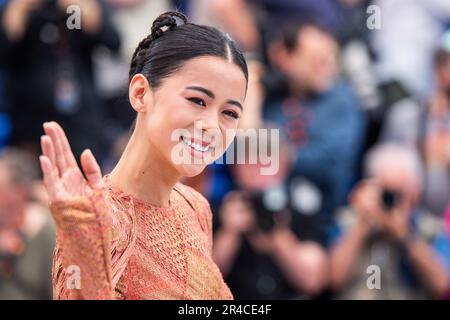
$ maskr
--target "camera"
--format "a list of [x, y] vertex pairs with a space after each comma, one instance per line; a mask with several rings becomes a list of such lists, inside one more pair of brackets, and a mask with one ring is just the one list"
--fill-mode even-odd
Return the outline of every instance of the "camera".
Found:
[[273, 188], [258, 192], [254, 192], [249, 195], [249, 201], [252, 207], [256, 217], [257, 224], [260, 230], [266, 233], [270, 232], [274, 228], [275, 224], [274, 216], [278, 213], [284, 210], [288, 207], [288, 200], [286, 191], [281, 186]]
[[383, 189], [381, 193], [381, 198], [380, 200], [383, 210], [384, 208], [384, 212], [389, 213], [391, 210], [399, 205], [403, 199], [403, 195], [399, 192], [395, 190], [387, 189]]

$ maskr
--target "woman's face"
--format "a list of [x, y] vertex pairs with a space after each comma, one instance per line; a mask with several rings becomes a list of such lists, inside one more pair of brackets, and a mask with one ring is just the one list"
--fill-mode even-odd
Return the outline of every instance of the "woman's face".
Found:
[[154, 98], [147, 100], [150, 105], [146, 107], [144, 126], [145, 134], [152, 147], [183, 176], [194, 176], [200, 173], [207, 165], [221, 156], [235, 137], [239, 119], [243, 112], [242, 108], [246, 92], [246, 80], [242, 71], [237, 65], [222, 58], [216, 57], [200, 57], [189, 60], [177, 71], [162, 81], [161, 85], [152, 92]]

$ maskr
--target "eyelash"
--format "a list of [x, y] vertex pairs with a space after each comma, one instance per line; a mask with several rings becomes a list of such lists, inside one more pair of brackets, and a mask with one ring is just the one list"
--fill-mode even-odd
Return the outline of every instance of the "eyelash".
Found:
[[205, 101], [199, 98], [188, 98], [187, 100], [191, 101], [192, 102], [201, 106], [206, 106], [206, 105]]
[[[206, 106], [206, 105], [205, 101], [199, 98], [187, 98], [187, 100], [201, 106]], [[239, 119], [239, 115], [236, 112], [232, 111], [224, 111], [224, 112], [226, 115], [231, 117], [235, 119]]]
[[225, 114], [235, 119], [239, 119], [239, 115], [235, 112], [231, 111], [224, 111]]

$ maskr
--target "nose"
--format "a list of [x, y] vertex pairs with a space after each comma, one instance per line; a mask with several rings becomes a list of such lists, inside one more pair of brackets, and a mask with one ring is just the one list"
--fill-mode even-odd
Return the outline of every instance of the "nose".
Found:
[[203, 113], [200, 119], [198, 119], [195, 123], [195, 127], [198, 132], [202, 132], [203, 136], [204, 135], [214, 136], [220, 134], [220, 128], [217, 110], [214, 109], [216, 108], [210, 108], [210, 110], [203, 112]]

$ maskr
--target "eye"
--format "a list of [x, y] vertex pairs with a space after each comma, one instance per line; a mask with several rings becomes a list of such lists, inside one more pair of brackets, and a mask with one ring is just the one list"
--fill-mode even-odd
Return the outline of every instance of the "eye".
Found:
[[206, 105], [205, 101], [199, 98], [187, 98], [188, 101], [192, 102], [201, 106], [206, 106]]
[[239, 117], [238, 113], [237, 113], [233, 111], [227, 111], [229, 110], [223, 112], [223, 113], [230, 117], [234, 118], [235, 119], [239, 119]]

